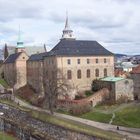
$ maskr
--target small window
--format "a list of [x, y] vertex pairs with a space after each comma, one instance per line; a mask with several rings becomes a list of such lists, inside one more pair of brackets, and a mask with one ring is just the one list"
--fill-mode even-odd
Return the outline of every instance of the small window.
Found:
[[80, 64], [80, 59], [77, 59], [77, 63]]
[[87, 64], [91, 63], [90, 62], [89, 58], [88, 60], [87, 58]]
[[99, 63], [99, 61], [100, 60], [96, 59], [96, 63]]
[[105, 57], [104, 59], [104, 63], [107, 63], [107, 59]]
[[81, 70], [78, 70], [77, 73], [77, 78], [80, 79], [81, 79]]
[[95, 76], [98, 77], [99, 77], [99, 69], [96, 69], [95, 72]]
[[71, 64], [71, 60], [69, 58], [67, 61], [68, 66], [69, 65]]
[[90, 70], [88, 68], [87, 73], [87, 78], [90, 78]]
[[105, 67], [104, 72], [104, 77], [107, 77], [107, 69]]
[[67, 79], [72, 79], [72, 74], [71, 70], [68, 70], [67, 73]]

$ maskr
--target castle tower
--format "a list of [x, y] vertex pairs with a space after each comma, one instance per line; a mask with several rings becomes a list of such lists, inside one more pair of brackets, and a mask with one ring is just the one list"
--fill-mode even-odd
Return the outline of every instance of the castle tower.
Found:
[[62, 38], [60, 39], [75, 39], [74, 35], [73, 37], [73, 32], [70, 28], [68, 18], [68, 14], [66, 14], [66, 18], [65, 27], [63, 31]]
[[15, 52], [17, 53], [20, 52], [25, 52], [25, 49], [24, 44], [21, 38], [20, 28], [19, 26], [19, 31], [17, 44]]

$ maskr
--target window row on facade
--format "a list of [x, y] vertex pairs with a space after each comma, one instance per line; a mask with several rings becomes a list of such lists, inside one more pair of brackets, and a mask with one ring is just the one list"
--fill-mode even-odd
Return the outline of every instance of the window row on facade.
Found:
[[[67, 79], [70, 79], [68, 80], [72, 79], [72, 72], [73, 71], [69, 70], [67, 72]], [[82, 77], [82, 73], [80, 69], [78, 70], [77, 71], [77, 79], [81, 79]], [[91, 73], [90, 69], [87, 69], [86, 72], [86, 77], [89, 78], [91, 77]], [[95, 69], [95, 77], [98, 77], [96, 78], [100, 77], [100, 73], [99, 69]], [[107, 70], [108, 69], [104, 68], [103, 73], [104, 73], [104, 77], [107, 77]]]
[[[71, 59], [67, 59], [67, 63], [69, 66], [72, 62], [71, 61]], [[90, 64], [92, 60], [90, 59], [86, 59], [86, 63], [89, 64]], [[102, 60], [97, 58], [96, 57], [95, 62], [97, 65], [100, 61], [98, 60]], [[81, 64], [81, 59], [77, 59], [77, 64]], [[103, 60], [103, 63], [107, 63], [107, 59], [105, 57]]]

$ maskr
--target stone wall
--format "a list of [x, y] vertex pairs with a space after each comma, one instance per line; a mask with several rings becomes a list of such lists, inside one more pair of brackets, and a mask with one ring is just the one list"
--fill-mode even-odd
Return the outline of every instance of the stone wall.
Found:
[[17, 89], [25, 85], [27, 81], [26, 64], [26, 60], [27, 62], [28, 56], [27, 57], [26, 53], [21, 53], [19, 57], [17, 58], [15, 62], [11, 63], [6, 63], [2, 64], [4, 65], [4, 78], [10, 86], [14, 86], [15, 88], [16, 89]]
[[33, 89], [35, 89], [35, 91], [41, 95], [44, 95], [44, 85], [43, 87], [44, 82], [43, 63], [42, 61], [27, 61], [27, 83], [31, 86], [32, 86]]
[[7, 63], [9, 64], [4, 64], [4, 78], [9, 85], [11, 86], [15, 84], [16, 78], [16, 70], [15, 63]]
[[102, 140], [102, 138], [100, 138], [75, 131], [57, 125], [51, 124], [48, 122], [44, 122], [37, 119], [32, 118], [28, 113], [11, 107], [8, 108], [10, 109], [4, 109], [4, 108], [1, 110], [1, 107], [0, 110], [1, 111], [5, 112], [4, 113], [4, 117], [0, 117], [0, 128], [6, 132], [12, 133], [13, 134], [21, 140]]
[[70, 108], [75, 105], [81, 105], [85, 104], [83, 105], [90, 104], [91, 106], [95, 106], [99, 103], [106, 100], [107, 99], [109, 99], [109, 95], [110, 93], [108, 89], [104, 88], [98, 91], [92, 95], [84, 99], [78, 100], [65, 100], [67, 99], [63, 100], [58, 100], [58, 107], [63, 108]]
[[133, 88], [134, 85], [133, 80], [129, 79], [125, 79], [123, 80], [122, 80], [115, 82], [115, 89], [114, 90], [116, 99], [115, 97], [116, 101], [117, 100], [121, 98], [121, 97], [125, 97], [129, 99], [130, 100], [134, 100], [134, 96], [133, 91], [134, 93], [134, 86]]
[[133, 74], [132, 72], [131, 77], [133, 79], [134, 83], [134, 95], [135, 99], [139, 99], [140, 101], [140, 74]]

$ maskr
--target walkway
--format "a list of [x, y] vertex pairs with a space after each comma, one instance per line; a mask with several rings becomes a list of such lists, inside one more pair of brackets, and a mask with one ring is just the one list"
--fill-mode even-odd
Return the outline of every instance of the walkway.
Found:
[[[124, 135], [133, 140], [140, 140], [140, 129], [136, 128], [120, 127], [119, 126], [119, 130], [115, 129], [118, 127], [115, 125], [114, 125], [103, 123], [92, 121], [85, 119], [80, 118], [68, 115], [58, 113], [54, 113], [54, 116], [61, 118], [67, 119], [80, 123], [91, 126], [101, 129], [108, 131], [111, 131]], [[51, 113], [49, 111], [38, 107], [36, 107], [27, 103], [26, 103], [19, 99], [15, 97], [15, 99], [14, 99], [16, 103], [19, 103], [19, 105], [26, 107], [30, 109], [36, 110], [38, 111], [42, 111], [47, 113]]]

